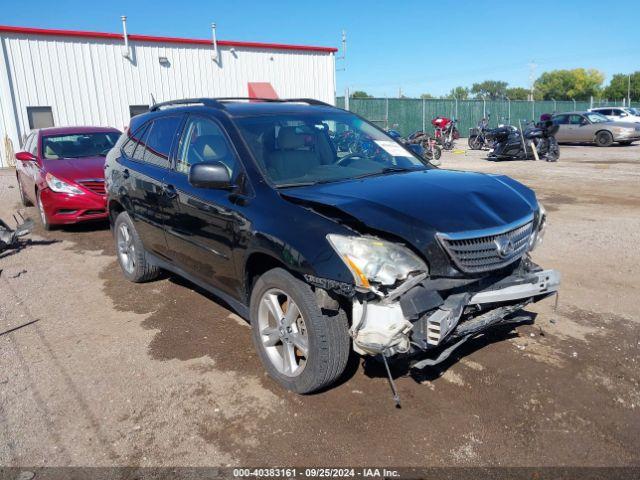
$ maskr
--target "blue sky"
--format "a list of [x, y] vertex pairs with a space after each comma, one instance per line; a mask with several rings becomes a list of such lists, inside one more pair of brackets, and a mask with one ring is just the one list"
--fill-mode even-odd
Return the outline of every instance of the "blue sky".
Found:
[[[543, 71], [559, 68], [598, 68], [609, 77], [614, 73], [640, 70], [640, 0], [470, 1], [393, 1], [258, 1], [244, 0], [240, 2], [211, 0], [155, 1], [138, 0], [116, 1], [26, 0], [22, 2], [4, 1], [0, 23], [12, 25], [102, 31], [121, 31], [120, 14], [128, 15], [130, 33], [206, 38], [210, 35], [209, 24], [214, 20], [218, 25], [218, 37], [222, 39], [339, 46], [341, 29], [347, 30], [348, 42], [346, 70], [337, 72], [338, 95], [346, 88], [365, 90], [371, 94], [397, 96], [400, 87], [405, 95], [416, 96], [424, 92], [441, 96], [457, 85], [467, 86], [486, 79], [506, 80], [512, 86], [527, 86], [529, 82], [529, 63], [535, 60], [537, 76]], [[338, 61], [338, 69], [346, 66]]]

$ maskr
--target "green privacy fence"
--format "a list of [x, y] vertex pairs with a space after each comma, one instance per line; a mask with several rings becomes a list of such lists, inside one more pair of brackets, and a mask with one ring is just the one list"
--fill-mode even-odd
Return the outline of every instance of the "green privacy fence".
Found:
[[[471, 128], [475, 126], [485, 116], [490, 115], [490, 123], [492, 127], [503, 123], [518, 126], [518, 122], [526, 122], [532, 120], [538, 120], [541, 114], [587, 109], [591, 106], [589, 101], [517, 101], [497, 100], [493, 101], [473, 100], [458, 101], [451, 99], [441, 99], [349, 98], [349, 110], [384, 128], [395, 128], [403, 135], [422, 129], [432, 130], [431, 120], [439, 115], [458, 119], [458, 127], [462, 136], [466, 136]], [[338, 107], [345, 108], [345, 97], [337, 97], [336, 102]], [[599, 102], [594, 102], [594, 106], [601, 106]]]

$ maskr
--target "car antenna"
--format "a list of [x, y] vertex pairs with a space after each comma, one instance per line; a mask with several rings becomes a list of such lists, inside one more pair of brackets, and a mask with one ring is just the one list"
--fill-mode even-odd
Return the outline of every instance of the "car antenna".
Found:
[[151, 93], [150, 92], [151, 102], [151, 107], [155, 106], [157, 103], [155, 99], [153, 94]]
[[398, 409], [402, 408], [400, 398], [390, 370], [386, 356], [384, 354], [380, 354], [381, 357], [384, 364], [393, 396], [393, 399]]

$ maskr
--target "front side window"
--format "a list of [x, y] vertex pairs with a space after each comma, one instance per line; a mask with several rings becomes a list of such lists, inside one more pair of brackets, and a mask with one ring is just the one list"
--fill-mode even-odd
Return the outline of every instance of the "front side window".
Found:
[[237, 163], [226, 138], [218, 124], [211, 120], [202, 117], [192, 116], [186, 123], [180, 143], [176, 164], [176, 171], [187, 174], [190, 166], [197, 163], [212, 162], [218, 162], [224, 164], [232, 179], [237, 170]]
[[146, 131], [136, 147], [133, 158], [159, 167], [165, 168], [169, 168], [169, 157], [174, 138], [181, 121], [181, 116], [170, 116], [159, 118], [153, 121]]
[[572, 125], [580, 125], [584, 123], [585, 121], [584, 117], [583, 117], [580, 115], [570, 115], [569, 118], [569, 123]]
[[345, 180], [408, 170], [416, 170], [430, 168], [426, 162], [406, 149], [384, 133], [352, 114], [340, 112], [311, 112], [294, 114], [264, 115], [235, 119], [241, 132], [264, 173], [276, 187], [296, 186]]
[[554, 118], [553, 120], [556, 125], [561, 125], [568, 124], [569, 122], [569, 117], [566, 115], [559, 115], [555, 117]]
[[[43, 157], [48, 160], [62, 159], [67, 158], [82, 158], [89, 157], [106, 156], [109, 151], [116, 143], [119, 137], [119, 132], [94, 132], [92, 133], [87, 133], [56, 135], [44, 136], [42, 140], [43, 152]], [[37, 141], [34, 143], [37, 150]]]

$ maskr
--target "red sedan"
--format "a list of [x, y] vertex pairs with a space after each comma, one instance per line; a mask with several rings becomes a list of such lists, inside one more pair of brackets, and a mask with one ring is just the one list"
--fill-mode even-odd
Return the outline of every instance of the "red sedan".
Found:
[[88, 127], [57, 127], [35, 130], [26, 139], [23, 151], [16, 154], [17, 164], [17, 179], [22, 202], [25, 206], [36, 204], [43, 225], [48, 231], [53, 225], [68, 224], [91, 220], [107, 218], [104, 182], [104, 165], [106, 155], [118, 140], [121, 132], [112, 128]]

